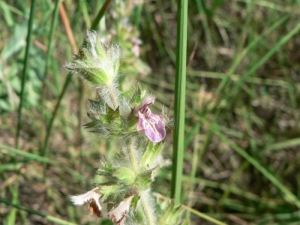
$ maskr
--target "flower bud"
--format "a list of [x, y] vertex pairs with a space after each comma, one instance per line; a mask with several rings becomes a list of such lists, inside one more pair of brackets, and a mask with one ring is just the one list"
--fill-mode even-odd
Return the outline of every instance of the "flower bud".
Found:
[[84, 45], [79, 49], [79, 54], [74, 56], [73, 62], [66, 64], [65, 67], [73, 73], [79, 76], [93, 85], [97, 86], [101, 85], [110, 86], [118, 75], [120, 63], [120, 48], [116, 45], [113, 44], [109, 45], [105, 45], [101, 43], [96, 32], [94, 31], [88, 31], [85, 41]]

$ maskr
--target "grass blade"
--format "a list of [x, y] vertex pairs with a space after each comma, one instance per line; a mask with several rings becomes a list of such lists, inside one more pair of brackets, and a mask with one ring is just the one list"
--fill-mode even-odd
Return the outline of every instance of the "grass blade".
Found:
[[277, 151], [282, 150], [286, 148], [290, 148], [292, 147], [299, 146], [300, 144], [300, 138], [296, 138], [294, 139], [290, 139], [285, 141], [279, 142], [266, 146], [267, 147], [263, 150], [266, 152], [271, 151]]
[[[278, 51], [278, 49], [288, 42], [290, 39], [300, 31], [300, 23], [297, 25], [289, 32], [278, 41], [273, 48], [270, 49], [259, 61], [255, 63], [245, 75], [240, 78], [238, 82], [237, 81], [232, 91], [232, 95], [237, 96], [240, 89], [245, 80], [257, 71], [272, 55]], [[235, 100], [234, 98], [233, 101], [231, 103], [232, 105]]]
[[182, 172], [183, 167], [184, 149], [184, 143], [185, 109], [185, 101], [186, 79], [186, 60], [187, 38], [187, 28], [188, 1], [180, 0], [177, 7], [178, 11], [177, 32], [177, 41], [176, 64], [176, 69], [175, 92], [175, 101], [174, 108], [175, 118], [174, 141], [173, 161], [171, 195], [172, 198], [175, 198], [175, 202], [179, 204], [181, 200]]
[[26, 43], [27, 43], [25, 52], [24, 65], [22, 76], [21, 85], [20, 102], [18, 110], [18, 120], [17, 127], [16, 140], [15, 145], [17, 149], [19, 144], [19, 139], [21, 127], [22, 108], [23, 108], [24, 95], [25, 85], [28, 67], [29, 52], [30, 52], [32, 37], [32, 32], [33, 22], [36, 4], [36, 0], [32, 0], [32, 1], [29, 20], [28, 24], [28, 31]]
[[188, 211], [194, 214], [199, 217], [211, 222], [211, 223], [219, 225], [226, 225], [226, 224], [220, 221], [215, 219], [212, 217], [200, 212], [185, 205], [181, 205], [181, 207], [187, 211]]
[[[33, 24], [36, 5], [36, 0], [32, 0], [31, 5], [30, 14], [28, 24], [28, 31], [27, 35], [26, 46], [23, 71], [21, 81], [20, 103], [18, 109], [17, 129], [16, 136], [15, 145], [17, 149], [19, 145], [19, 140], [21, 128], [22, 111], [24, 102], [25, 88], [25, 83], [27, 79], [28, 62], [32, 39], [32, 30]], [[14, 187], [11, 194], [13, 195], [12, 203], [17, 203], [19, 202], [18, 197], [19, 181], [17, 180], [14, 185]], [[15, 224], [17, 210], [13, 209], [10, 213], [8, 217], [8, 225], [13, 224], [11, 225]]]
[[289, 190], [270, 172], [265, 168], [256, 160], [245, 151], [228, 138], [220, 132], [216, 125], [214, 123], [211, 128], [216, 135], [224, 142], [226, 143], [230, 146], [240, 155], [251, 164], [269, 180], [273, 183], [273, 185], [277, 187], [285, 196], [288, 201], [294, 204], [299, 208], [300, 208], [300, 200]]
[[28, 213], [37, 215], [42, 217], [51, 222], [54, 222], [55, 224], [68, 225], [76, 225], [76, 224], [60, 219], [55, 217], [44, 214], [38, 211], [27, 208], [22, 206], [22, 205], [11, 203], [11, 201], [1, 198], [0, 197], [0, 202], [5, 203], [7, 205], [13, 206], [14, 208], [28, 212]]
[[[51, 27], [49, 36], [47, 52], [46, 60], [45, 64], [45, 68], [43, 80], [44, 82], [43, 87], [44, 87], [48, 72], [49, 63], [52, 51], [52, 46], [54, 30], [56, 26], [57, 22], [58, 15], [58, 11], [60, 2], [60, 0], [56, 0], [55, 5], [52, 21], [51, 23]], [[43, 92], [43, 89], [42, 90]]]
[[96, 30], [100, 21], [104, 15], [104, 14], [106, 11], [111, 1], [112, 0], [106, 0], [99, 12], [97, 16], [93, 22], [91, 28], [91, 30]]

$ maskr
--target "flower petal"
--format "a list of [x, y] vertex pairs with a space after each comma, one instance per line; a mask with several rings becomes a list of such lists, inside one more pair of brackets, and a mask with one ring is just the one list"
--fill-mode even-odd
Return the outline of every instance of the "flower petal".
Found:
[[166, 134], [165, 126], [164, 125], [161, 118], [157, 115], [153, 113], [149, 110], [149, 113], [146, 115], [139, 112], [139, 116], [137, 130], [140, 131], [145, 131], [145, 135], [147, 136], [149, 140], [155, 143], [162, 141], [165, 138]]
[[92, 190], [80, 195], [74, 196], [70, 196], [70, 198], [71, 202], [75, 205], [82, 205], [88, 202], [89, 203], [90, 211], [92, 214], [96, 214], [99, 217], [101, 217], [102, 213], [102, 208], [99, 202], [99, 197], [100, 199], [101, 195], [95, 191], [99, 188], [97, 187], [93, 189]]
[[109, 213], [108, 212], [108, 217], [114, 222], [115, 222], [119, 225], [123, 225], [125, 223], [126, 217], [130, 207], [130, 204], [134, 196], [132, 195], [124, 200], [120, 203], [119, 204], [116, 208], [111, 209]]
[[155, 100], [156, 99], [152, 96], [148, 96], [146, 97], [145, 97], [140, 105], [135, 108], [133, 112], [134, 114], [134, 115], [138, 117], [138, 115], [139, 117], [138, 112], [140, 112], [144, 114], [146, 111], [147, 113], [148, 107], [148, 106], [154, 104]]

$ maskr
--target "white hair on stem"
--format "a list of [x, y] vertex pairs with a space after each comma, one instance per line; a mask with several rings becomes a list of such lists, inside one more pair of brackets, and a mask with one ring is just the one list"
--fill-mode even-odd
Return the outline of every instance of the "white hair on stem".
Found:
[[157, 220], [155, 216], [155, 205], [156, 205], [155, 201], [152, 196], [150, 192], [151, 192], [149, 188], [148, 190], [147, 190], [140, 192], [140, 201], [139, 201], [141, 205], [142, 209], [144, 212], [146, 220], [149, 223], [147, 224], [153, 225], [157, 224]]
[[115, 82], [110, 85], [111, 86], [107, 86], [103, 85], [100, 89], [99, 87], [98, 92], [99, 95], [106, 104], [111, 108], [115, 110], [119, 105], [119, 100], [120, 93], [117, 88], [118, 86]]

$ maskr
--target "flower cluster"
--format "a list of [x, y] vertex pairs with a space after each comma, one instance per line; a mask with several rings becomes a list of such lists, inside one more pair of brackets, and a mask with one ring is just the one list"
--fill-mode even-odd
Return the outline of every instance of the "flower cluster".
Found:
[[[66, 68], [91, 84], [95, 88], [97, 95], [97, 100], [89, 100], [88, 115], [91, 121], [84, 126], [92, 132], [97, 133], [102, 137], [116, 136], [124, 143], [122, 149], [116, 156], [116, 162], [112, 163], [105, 160], [101, 160], [101, 164], [97, 172], [97, 181], [95, 188], [83, 194], [70, 197], [71, 202], [75, 205], [89, 204], [89, 208], [91, 213], [99, 217], [105, 217], [110, 219], [115, 223], [120, 225], [127, 224], [162, 224], [166, 221], [173, 221], [177, 216], [176, 210], [172, 210], [168, 209], [160, 215], [156, 212], [156, 206], [150, 190], [158, 169], [163, 165], [163, 160], [157, 160], [163, 148], [163, 141], [166, 136], [166, 116], [156, 114], [151, 111], [150, 106], [154, 104], [155, 98], [148, 94], [137, 85], [129, 98], [127, 94], [123, 94], [118, 88], [118, 73], [120, 62], [120, 48], [115, 45], [105, 45], [100, 42], [96, 33], [92, 31], [87, 34], [85, 42], [78, 54], [74, 57], [74, 61], [66, 65]], [[158, 216], [165, 219], [159, 221]], [[168, 224], [178, 224], [174, 222]], [[102, 204], [106, 204], [105, 208]]]

